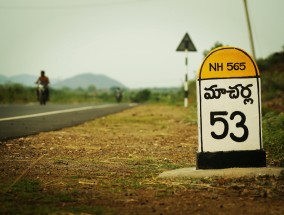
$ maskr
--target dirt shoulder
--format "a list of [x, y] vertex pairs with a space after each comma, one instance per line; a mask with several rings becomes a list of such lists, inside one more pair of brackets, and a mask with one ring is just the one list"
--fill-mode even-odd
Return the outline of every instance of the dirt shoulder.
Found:
[[162, 179], [157, 177], [162, 171], [194, 166], [198, 139], [194, 109], [185, 109], [181, 107], [157, 105], [146, 105], [137, 107], [117, 114], [105, 117], [74, 127], [52, 132], [44, 132], [37, 135], [1, 142], [0, 147], [0, 185], [1, 189], [0, 206], [0, 213], [7, 214], [123, 214], [284, 214], [284, 179], [280, 177], [262, 176], [250, 178], [200, 178]]

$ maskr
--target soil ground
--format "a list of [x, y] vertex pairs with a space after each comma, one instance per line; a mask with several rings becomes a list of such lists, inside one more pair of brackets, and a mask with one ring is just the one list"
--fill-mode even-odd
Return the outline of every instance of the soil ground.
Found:
[[44, 132], [37, 135], [0, 142], [0, 214], [176, 214], [284, 214], [284, 177], [265, 176], [236, 178], [208, 177], [197, 179], [190, 178], [168, 179], [156, 178], [159, 174], [167, 170], [195, 166], [195, 159], [198, 142], [197, 129], [194, 108], [186, 109], [182, 107], [159, 105], [144, 105], [117, 114], [105, 117], [74, 127], [51, 132]]

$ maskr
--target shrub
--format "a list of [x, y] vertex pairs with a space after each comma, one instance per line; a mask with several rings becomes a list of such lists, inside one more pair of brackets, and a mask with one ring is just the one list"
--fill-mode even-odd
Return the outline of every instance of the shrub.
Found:
[[151, 95], [151, 91], [147, 89], [143, 89], [145, 90], [141, 90], [136, 93], [131, 99], [132, 101], [137, 103], [141, 103], [145, 102], [149, 100]]
[[275, 160], [279, 160], [282, 164], [283, 166], [284, 156], [284, 134], [283, 130], [284, 124], [284, 114], [283, 112], [279, 114], [278, 114], [274, 112], [268, 112], [263, 118], [263, 138], [264, 148], [267, 152], [269, 156], [269, 158]]

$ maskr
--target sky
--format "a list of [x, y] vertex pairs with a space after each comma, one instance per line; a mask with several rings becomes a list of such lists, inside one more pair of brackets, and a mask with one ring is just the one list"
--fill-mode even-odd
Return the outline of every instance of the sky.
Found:
[[[22, 74], [39, 75], [42, 69], [51, 80], [51, 87], [53, 80], [68, 78], [83, 73], [103, 74], [119, 81], [130, 88], [165, 87], [181, 87], [186, 72], [190, 79], [194, 79], [203, 59], [203, 51], [209, 49], [217, 42], [243, 49], [251, 54], [250, 44], [243, 0], [0, 0], [0, 75], [10, 76]], [[284, 42], [283, 14], [284, 0], [247, 0], [256, 53], [256, 58], [264, 58], [275, 52], [283, 50]], [[188, 72], [185, 66], [185, 53], [175, 51], [185, 34], [188, 33], [198, 51], [188, 53]]]

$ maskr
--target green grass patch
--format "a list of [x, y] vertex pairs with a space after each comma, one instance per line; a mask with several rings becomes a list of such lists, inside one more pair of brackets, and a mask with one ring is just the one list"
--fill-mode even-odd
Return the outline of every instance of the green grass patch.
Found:
[[48, 192], [44, 190], [39, 182], [35, 180], [22, 180], [13, 186], [10, 190], [5, 192], [5, 189], [1, 183], [1, 188], [2, 192], [0, 198], [1, 203], [0, 208], [1, 214], [48, 214], [56, 212], [59, 212], [64, 214], [71, 213], [79, 214], [83, 213], [98, 214], [107, 214], [104, 212], [108, 212], [108, 214], [113, 214], [113, 211], [107, 208], [100, 207], [90, 204], [89, 206], [89, 202], [85, 202], [84, 192], [83, 195], [77, 191], [62, 191], [56, 190]]
[[269, 158], [275, 160], [279, 160], [280, 162], [281, 163], [278, 163], [283, 165], [284, 157], [284, 134], [283, 130], [284, 126], [284, 113], [280, 113], [270, 112], [263, 117], [263, 139], [264, 147], [268, 154], [269, 154]]

